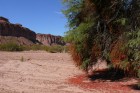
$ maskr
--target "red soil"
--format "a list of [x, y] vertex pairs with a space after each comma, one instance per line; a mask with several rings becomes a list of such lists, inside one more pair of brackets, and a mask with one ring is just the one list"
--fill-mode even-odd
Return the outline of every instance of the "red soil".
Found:
[[126, 81], [127, 80], [123, 81], [125, 80], [119, 81], [114, 81], [112, 82], [108, 80], [109, 81], [105, 80], [107, 81], [103, 80], [105, 81], [101, 80], [95, 80], [93, 81], [89, 80], [89, 78], [85, 75], [79, 75], [68, 79], [68, 82], [74, 85], [78, 86], [82, 88], [87, 89], [92, 91], [92, 89], [101, 90], [102, 92], [109, 93], [115, 93], [113, 92], [118, 93], [140, 93], [140, 91], [138, 90], [131, 89], [133, 88], [131, 87], [130, 86], [137, 83], [137, 80], [133, 79], [128, 80]]

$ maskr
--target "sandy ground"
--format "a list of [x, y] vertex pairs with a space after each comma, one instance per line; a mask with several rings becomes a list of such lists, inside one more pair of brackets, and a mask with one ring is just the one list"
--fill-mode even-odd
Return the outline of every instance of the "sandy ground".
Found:
[[96, 90], [88, 91], [77, 86], [72, 85], [67, 83], [67, 79], [76, 75], [79, 75], [83, 73], [77, 68], [74, 65], [69, 54], [65, 53], [48, 53], [44, 51], [27, 51], [29, 52], [23, 51], [25, 52], [0, 52], [0, 93], [100, 93], [100, 91]]

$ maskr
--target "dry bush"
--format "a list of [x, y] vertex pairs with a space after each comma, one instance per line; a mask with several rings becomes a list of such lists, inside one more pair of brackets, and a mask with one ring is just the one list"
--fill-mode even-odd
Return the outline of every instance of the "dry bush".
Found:
[[123, 48], [126, 46], [124, 46], [126, 42], [124, 38], [121, 38], [117, 39], [113, 44], [112, 42], [110, 57], [112, 63], [115, 69], [122, 69], [127, 76], [137, 76], [137, 72], [135, 71], [133, 66], [131, 62], [128, 61], [129, 58], [128, 57], [126, 53], [127, 53], [127, 49]]
[[80, 55], [76, 50], [75, 46], [72, 44], [69, 46], [70, 53], [76, 65], [77, 66], [81, 66], [82, 62]]
[[111, 60], [111, 62], [115, 65], [119, 64], [123, 58], [121, 57], [125, 56], [124, 51], [125, 50], [120, 49], [123, 47], [124, 43], [125, 43], [123, 39], [119, 39], [115, 41], [113, 42], [115, 43], [112, 43], [110, 56]]
[[100, 44], [94, 44], [93, 48], [92, 46], [92, 50], [91, 61], [93, 62], [97, 60], [97, 58], [101, 56], [101, 49], [99, 45]]

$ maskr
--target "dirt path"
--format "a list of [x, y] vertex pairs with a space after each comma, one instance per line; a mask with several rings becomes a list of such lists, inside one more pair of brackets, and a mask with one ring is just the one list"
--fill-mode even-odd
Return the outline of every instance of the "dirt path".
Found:
[[100, 92], [96, 90], [88, 91], [78, 87], [79, 86], [73, 86], [72, 84], [68, 84], [67, 81], [67, 79], [73, 76], [78, 75], [83, 73], [75, 67], [70, 57], [71, 56], [66, 53], [49, 53], [41, 51], [30, 51], [28, 52], [0, 52], [0, 93], [100, 93]]

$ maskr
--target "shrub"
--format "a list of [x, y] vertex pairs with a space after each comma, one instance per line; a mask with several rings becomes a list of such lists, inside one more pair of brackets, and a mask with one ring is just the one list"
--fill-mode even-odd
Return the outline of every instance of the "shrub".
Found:
[[106, 59], [106, 60], [111, 62], [111, 66], [112, 66], [116, 69], [123, 69], [127, 76], [128, 75], [133, 75], [140, 73], [138, 70], [140, 70], [140, 16], [140, 12], [139, 14], [140, 9], [139, 0], [107, 0], [64, 0], [64, 4], [66, 8], [63, 12], [67, 18], [68, 19], [68, 23], [69, 31], [66, 32], [65, 37], [65, 41], [70, 43], [71, 45], [70, 51], [73, 58], [77, 66], [81, 67], [82, 69], [86, 70], [89, 65], [92, 65], [89, 63], [96, 62], [97, 57], [101, 57]]
[[2, 44], [0, 46], [0, 50], [3, 51], [23, 51], [23, 47], [15, 43], [9, 42], [10, 43]]
[[24, 46], [24, 49], [27, 50], [46, 50], [46, 46], [42, 45], [33, 45], [31, 46]]

